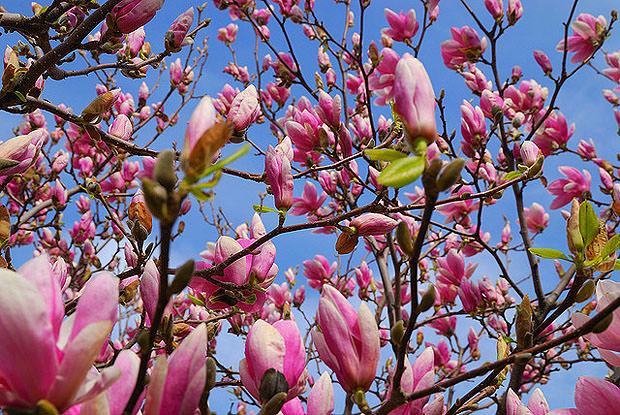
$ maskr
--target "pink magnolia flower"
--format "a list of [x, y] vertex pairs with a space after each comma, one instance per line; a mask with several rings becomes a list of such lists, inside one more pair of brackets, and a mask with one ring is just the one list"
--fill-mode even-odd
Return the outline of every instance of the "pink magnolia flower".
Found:
[[411, 140], [422, 138], [429, 144], [433, 142], [437, 134], [435, 116], [435, 96], [430, 79], [422, 63], [410, 54], [405, 54], [399, 61], [396, 67], [393, 90], [394, 96], [394, 108], [404, 124]]
[[307, 411], [306, 415], [331, 415], [334, 409], [334, 398], [333, 387], [331, 379], [327, 372], [323, 372], [318, 381], [315, 382], [309, 394], [307, 402]]
[[350, 222], [349, 226], [355, 229], [356, 236], [380, 236], [389, 233], [398, 225], [397, 221], [385, 215], [373, 213], [366, 213], [355, 218]]
[[[405, 360], [405, 369], [402, 376], [401, 383], [401, 389], [406, 394], [411, 394], [417, 391], [421, 391], [434, 385], [435, 381], [435, 374], [434, 353], [432, 347], [426, 347], [412, 365], [407, 357]], [[436, 399], [429, 403], [430, 396], [414, 400], [410, 402], [400, 406], [389, 413], [391, 415], [409, 415], [413, 414], [420, 415], [440, 415], [444, 413], [443, 397], [439, 394]], [[392, 385], [390, 381], [390, 387], [388, 393], [388, 397], [391, 393]]]
[[484, 0], [484, 3], [487, 10], [491, 15], [494, 19], [498, 20], [499, 19], [503, 16], [503, 4], [502, 0]]
[[244, 90], [235, 96], [231, 104], [227, 119], [232, 122], [235, 130], [235, 132], [243, 132], [260, 117], [260, 108], [257, 91], [254, 85], [250, 85]]
[[511, 25], [515, 24], [523, 15], [523, 8], [521, 0], [508, 0], [507, 13], [508, 20]]
[[[585, 336], [587, 340], [597, 347], [602, 358], [606, 360], [610, 365], [616, 366], [620, 365], [620, 334], [620, 310], [616, 309], [613, 313], [613, 319], [611, 324], [606, 330], [601, 333], [591, 333]], [[599, 311], [603, 309], [620, 295], [620, 283], [608, 280], [602, 280], [597, 283], [596, 292], [597, 304], [596, 309]], [[573, 313], [572, 320], [575, 327], [580, 327], [590, 319], [582, 313]]]
[[527, 206], [524, 210], [526, 221], [526, 225], [528, 229], [531, 233], [539, 233], [546, 229], [549, 223], [549, 214], [545, 212], [544, 207], [538, 203], [534, 202], [531, 207], [527, 208]]
[[[571, 60], [572, 63], [582, 62], [591, 57], [596, 49], [604, 39], [607, 28], [607, 22], [604, 16], [600, 15], [597, 18], [590, 14], [582, 13], [577, 18], [571, 25], [574, 33], [568, 37], [568, 42], [566, 46], [567, 50], [573, 53]], [[555, 48], [559, 51], [563, 51], [565, 47], [564, 40], [561, 40]]]
[[539, 148], [534, 142], [530, 141], [526, 141], [521, 144], [519, 151], [521, 159], [526, 166], [529, 167], [533, 166], [537, 162], [541, 152]]
[[342, 101], [339, 95], [333, 98], [323, 90], [319, 90], [319, 104], [316, 110], [318, 116], [327, 124], [337, 129], [340, 124], [340, 120], [342, 108]]
[[334, 261], [331, 265], [325, 256], [317, 255], [311, 260], [306, 260], [303, 262], [304, 270], [304, 274], [308, 280], [310, 287], [317, 289], [323, 287], [323, 284], [330, 282], [333, 274], [337, 269], [337, 265]]
[[183, 340], [178, 348], [166, 359], [165, 355], [160, 355], [156, 360], [150, 378], [146, 393], [146, 400], [143, 415], [161, 415], [165, 414], [176, 415], [191, 415], [197, 409], [203, 392], [206, 379], [207, 337], [207, 328], [205, 323], [198, 326]]
[[545, 74], [550, 74], [553, 70], [551, 62], [548, 56], [544, 52], [539, 50], [535, 50], [533, 53], [535, 59], [538, 64], [541, 68]]
[[533, 141], [541, 150], [546, 157], [559, 148], [564, 147], [574, 132], [574, 123], [569, 126], [563, 114], [558, 111], [553, 111], [545, 121], [542, 127], [538, 131]]
[[8, 169], [1, 171], [0, 175], [4, 176], [21, 173], [27, 170], [36, 159], [41, 147], [47, 139], [48, 135], [47, 131], [43, 129], [37, 129], [25, 135], [21, 135], [10, 139], [4, 142], [0, 143], [0, 158], [14, 161], [18, 163], [17, 165]]
[[463, 137], [461, 144], [463, 153], [469, 157], [474, 157], [477, 151], [483, 147], [487, 139], [486, 122], [484, 114], [480, 107], [473, 107], [468, 101], [464, 100], [461, 106], [461, 133]]
[[289, 209], [293, 203], [293, 190], [294, 182], [291, 167], [291, 163], [293, 159], [293, 151], [290, 138], [287, 137], [274, 148], [270, 146], [267, 151], [265, 159], [265, 169], [266, 179], [273, 194], [276, 208], [281, 209], [285, 211]]
[[603, 74], [616, 83], [620, 84], [620, 50], [613, 53], [609, 53], [605, 54], [605, 61], [609, 67], [602, 70]]
[[589, 172], [585, 170], [581, 173], [577, 168], [566, 166], [561, 166], [558, 169], [566, 178], [554, 180], [548, 187], [549, 192], [556, 196], [550, 207], [552, 209], [557, 209], [571, 202], [572, 198], [583, 199], [583, 194], [590, 191], [591, 180], [591, 176]]
[[246, 388], [256, 399], [260, 399], [259, 389], [265, 372], [272, 368], [284, 375], [289, 388], [288, 393], [289, 400], [295, 397], [305, 389], [305, 383], [308, 375], [305, 369], [306, 359], [306, 354], [303, 342], [298, 328], [295, 322], [291, 320], [280, 320], [271, 325], [263, 320], [257, 320], [250, 329], [245, 343], [245, 358], [240, 361], [239, 370], [241, 381]]
[[471, 277], [478, 265], [470, 263], [466, 266], [465, 261], [463, 256], [455, 250], [450, 250], [446, 256], [437, 259], [437, 282], [436, 287], [440, 293], [442, 302], [452, 303], [455, 298], [462, 281]]
[[319, 195], [314, 185], [310, 182], [306, 182], [301, 197], [294, 198], [291, 213], [292, 215], [299, 216], [311, 213], [315, 213], [323, 204], [327, 198], [327, 194], [323, 192]]
[[575, 404], [576, 408], [555, 410], [548, 413], [551, 415], [616, 415], [620, 406], [620, 388], [608, 381], [591, 377], [580, 377], [575, 387]]
[[123, 0], [115, 5], [111, 12], [111, 21], [116, 29], [122, 33], [128, 34], [134, 31], [152, 20], [158, 10], [162, 7], [164, 0]]
[[210, 97], [203, 97], [200, 102], [193, 112], [187, 125], [185, 133], [183, 152], [189, 158], [189, 154], [203, 134], [211, 128], [217, 122], [217, 112]]
[[118, 300], [118, 279], [106, 272], [96, 275], [88, 281], [81, 295], [75, 312], [70, 318], [63, 321], [64, 309], [59, 282], [53, 273], [47, 256], [41, 256], [27, 262], [16, 272], [5, 269], [0, 270], [0, 279], [3, 288], [0, 292], [0, 301], [4, 306], [4, 311], [0, 316], [0, 324], [5, 334], [0, 341], [0, 406], [32, 410], [40, 400], [46, 400], [62, 413], [71, 406], [83, 402], [104, 391], [120, 376], [118, 369], [106, 369], [100, 373], [95, 371], [93, 365], [117, 318]]
[[109, 129], [109, 134], [126, 141], [130, 139], [133, 132], [133, 128], [131, 120], [127, 116], [123, 114], [119, 114], [115, 119]]
[[167, 49], [174, 51], [181, 48], [188, 32], [194, 21], [194, 9], [191, 7], [176, 18], [168, 30], [165, 35], [165, 41]]
[[218, 29], [218, 33], [217, 37], [220, 41], [225, 43], [229, 45], [235, 42], [237, 35], [239, 27], [235, 23], [230, 23], [225, 27]]
[[540, 389], [536, 388], [530, 397], [527, 407], [523, 404], [517, 395], [512, 389], [508, 389], [506, 400], [506, 415], [546, 415], [550, 413], [550, 409], [544, 395]]
[[341, 385], [346, 392], [353, 393], [359, 389], [366, 391], [371, 385], [374, 380], [379, 359], [380, 349], [379, 331], [372, 313], [364, 301], [356, 313], [353, 307], [337, 289], [329, 285], [324, 285], [319, 303], [316, 319], [319, 329], [312, 330], [312, 339], [323, 362], [334, 371]]
[[468, 26], [464, 26], [460, 28], [452, 27], [451, 29], [452, 39], [444, 41], [441, 45], [441, 54], [445, 65], [451, 69], [457, 69], [467, 62], [476, 62], [482, 55], [486, 49], [487, 45], [487, 41], [486, 37], [480, 39], [478, 33], [472, 28]]
[[397, 14], [389, 8], [385, 8], [384, 13], [387, 21], [390, 27], [382, 30], [383, 34], [388, 36], [393, 40], [401, 42], [411, 39], [417, 32], [419, 25], [416, 19], [416, 12], [411, 8], [406, 14], [402, 11]]
[[397, 52], [390, 48], [385, 48], [381, 50], [380, 58], [380, 62], [370, 76], [368, 84], [370, 89], [378, 95], [378, 98], [374, 101], [378, 105], [385, 105], [393, 98], [393, 90], [395, 71], [400, 58]]

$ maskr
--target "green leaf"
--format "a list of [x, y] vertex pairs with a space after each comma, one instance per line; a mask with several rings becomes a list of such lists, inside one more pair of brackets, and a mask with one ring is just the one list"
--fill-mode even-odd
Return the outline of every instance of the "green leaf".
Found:
[[505, 182], [510, 181], [519, 177], [522, 175], [522, 172], [516, 171], [511, 171], [504, 176], [503, 179]]
[[406, 157], [394, 161], [379, 174], [378, 181], [381, 185], [399, 188], [411, 183], [420, 177], [424, 170], [425, 162], [424, 157]]
[[25, 96], [19, 91], [14, 91], [14, 93], [18, 98], [19, 99], [23, 102], [27, 102], [27, 100]]
[[598, 232], [599, 226], [599, 220], [590, 202], [589, 201], [585, 201], [581, 203], [579, 210], [579, 226], [580, 232], [584, 240], [584, 244], [586, 247], [593, 241], [596, 236]]
[[280, 214], [281, 213], [278, 209], [272, 208], [266, 206], [255, 204], [253, 207], [254, 211], [258, 213], [276, 213]]
[[542, 258], [549, 259], [561, 259], [568, 260], [565, 254], [561, 251], [555, 249], [545, 248], [529, 248], [529, 252], [533, 254]]
[[605, 259], [617, 251], [620, 247], [620, 234], [617, 234], [612, 237], [606, 244], [602, 250], [600, 254], [601, 259]]
[[407, 154], [393, 149], [368, 149], [363, 151], [371, 160], [380, 161], [392, 161], [407, 157]]
[[243, 156], [250, 151], [250, 145], [246, 144], [237, 151], [231, 155], [206, 168], [201, 177], [205, 177], [218, 170], [220, 170], [227, 165], [235, 161]]
[[613, 270], [620, 270], [620, 260], [616, 260], [614, 266]]
[[205, 306], [205, 304], [203, 301], [196, 297], [190, 294], [187, 294], [188, 297], [193, 304], [201, 306]]

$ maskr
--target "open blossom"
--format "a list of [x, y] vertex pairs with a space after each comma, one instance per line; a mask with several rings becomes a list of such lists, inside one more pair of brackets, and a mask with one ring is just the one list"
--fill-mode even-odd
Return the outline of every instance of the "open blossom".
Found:
[[472, 106], [468, 101], [464, 100], [461, 106], [461, 132], [463, 139], [461, 142], [463, 153], [469, 157], [473, 157], [485, 144], [487, 139], [486, 122], [484, 114], [481, 108]]
[[394, 98], [394, 107], [406, 128], [409, 139], [413, 141], [420, 138], [424, 139], [429, 144], [434, 142], [437, 134], [435, 116], [435, 96], [430, 79], [422, 63], [410, 54], [403, 54], [396, 67], [393, 90]]
[[620, 406], [620, 388], [607, 380], [590, 377], [580, 377], [575, 387], [575, 404], [576, 408], [555, 410], [549, 413], [551, 415], [616, 415]]
[[306, 182], [301, 197], [297, 197], [293, 199], [293, 206], [291, 212], [292, 215], [298, 216], [317, 212], [321, 207], [327, 198], [327, 194], [323, 192], [319, 195], [314, 185], [310, 182]]
[[[577, 18], [571, 25], [574, 33], [568, 37], [568, 42], [566, 46], [567, 50], [573, 53], [571, 60], [572, 63], [582, 62], [591, 57], [596, 49], [604, 39], [607, 29], [607, 22], [604, 16], [600, 15], [597, 18], [590, 14], [582, 13]], [[563, 51], [565, 47], [564, 40], [561, 40], [555, 48], [559, 51]]]
[[445, 65], [451, 69], [456, 69], [468, 62], [476, 62], [482, 55], [486, 49], [487, 45], [487, 41], [486, 37], [480, 39], [478, 33], [472, 28], [468, 26], [464, 26], [460, 28], [452, 27], [451, 29], [452, 39], [444, 41], [441, 45], [441, 54]]
[[239, 27], [235, 23], [230, 23], [225, 27], [218, 29], [218, 34], [217, 39], [227, 44], [231, 44], [235, 42], [237, 35]]
[[393, 97], [393, 90], [395, 71], [400, 58], [397, 52], [390, 48], [383, 48], [380, 54], [380, 62], [370, 76], [368, 83], [370, 89], [378, 95], [378, 98], [374, 101], [378, 105], [386, 105]]
[[176, 415], [193, 414], [198, 407], [206, 379], [206, 364], [207, 327], [204, 323], [199, 325], [182, 341], [180, 345], [167, 359], [164, 355], [160, 355], [155, 361], [146, 393], [146, 400], [143, 415], [154, 415], [165, 414]]
[[162, 7], [164, 0], [122, 0], [113, 7], [111, 14], [111, 20], [118, 31], [126, 34], [134, 31], [152, 20], [158, 10]]
[[[405, 369], [402, 376], [401, 383], [401, 389], [405, 394], [409, 394], [426, 389], [434, 385], [435, 381], [435, 373], [434, 352], [431, 347], [427, 347], [417, 358], [412, 365], [407, 357], [405, 360]], [[443, 396], [439, 395], [433, 401], [429, 402], [430, 396], [417, 399], [400, 406], [389, 413], [391, 415], [409, 415], [413, 414], [422, 415], [440, 415], [444, 413]], [[390, 389], [388, 396], [391, 394], [392, 385], [390, 383]]]
[[416, 19], [415, 11], [411, 8], [406, 14], [403, 12], [397, 13], [388, 8], [384, 8], [384, 13], [387, 21], [390, 27], [382, 31], [382, 33], [388, 36], [393, 40], [402, 42], [411, 39], [417, 32], [419, 25]]
[[[5, 309], [0, 318], [0, 325], [9, 336], [3, 336], [0, 340], [0, 376], [2, 380], [0, 405], [23, 409], [32, 409], [41, 400], [48, 400], [60, 413], [76, 404], [105, 390], [112, 383], [101, 379], [106, 375], [114, 379], [120, 376], [118, 369], [110, 368], [101, 373], [93, 372], [93, 365], [116, 320], [118, 305], [118, 279], [109, 273], [100, 273], [90, 279], [81, 295], [73, 318], [63, 321], [64, 309], [59, 282], [54, 276], [47, 256], [41, 256], [27, 262], [16, 272], [5, 269], [0, 270], [0, 279], [3, 288], [0, 292], [0, 300]], [[86, 378], [94, 375], [100, 381], [88, 382]]]
[[[620, 365], [620, 310], [616, 309], [613, 313], [613, 320], [609, 327], [604, 331], [600, 333], [591, 333], [585, 336], [587, 340], [597, 347], [601, 357], [614, 366]], [[598, 282], [596, 289], [597, 304], [596, 309], [599, 311], [603, 309], [620, 295], [620, 283], [607, 280], [603, 280]], [[573, 313], [572, 320], [575, 327], [580, 327], [590, 319], [582, 313]]]
[[239, 370], [242, 383], [255, 398], [260, 399], [259, 389], [265, 372], [270, 369], [274, 369], [285, 377], [288, 387], [288, 399], [292, 399], [304, 391], [307, 374], [305, 369], [306, 357], [304, 345], [298, 328], [295, 322], [291, 320], [280, 320], [270, 324], [262, 320], [257, 320], [251, 327], [246, 340], [245, 349], [245, 358], [239, 363]]
[[583, 199], [584, 192], [590, 192], [591, 176], [589, 172], [585, 170], [581, 173], [577, 168], [566, 166], [561, 166], [558, 169], [566, 178], [554, 180], [548, 187], [549, 192], [556, 196], [550, 206], [551, 209], [557, 209], [571, 202], [572, 198]]
[[535, 202], [528, 208], [524, 208], [524, 210], [526, 221], [526, 225], [528, 229], [531, 233], [539, 233], [546, 229], [549, 223], [549, 214], [545, 212], [545, 210], [543, 206]]
[[352, 393], [360, 389], [364, 391], [368, 390], [374, 380], [379, 359], [380, 348], [379, 331], [372, 313], [366, 303], [362, 303], [357, 313], [353, 307], [337, 289], [329, 285], [324, 285], [319, 303], [316, 319], [319, 328], [312, 330], [312, 338], [315, 346], [323, 362], [334, 371], [341, 385], [345, 391]]
[[569, 126], [563, 114], [558, 111], [553, 111], [545, 121], [542, 127], [538, 131], [533, 141], [540, 149], [545, 156], [549, 155], [559, 148], [564, 147], [573, 134], [575, 127], [573, 123]]
[[293, 203], [293, 188], [294, 184], [291, 167], [291, 163], [293, 159], [293, 151], [290, 138], [287, 137], [274, 148], [270, 146], [266, 153], [265, 162], [265, 167], [266, 179], [273, 194], [276, 208], [287, 211]]
[[463, 255], [454, 250], [450, 250], [446, 256], [437, 259], [437, 282], [436, 286], [441, 296], [441, 300], [448, 303], [453, 302], [456, 297], [457, 292], [462, 281], [471, 277], [476, 269], [476, 265], [471, 263], [466, 266]]
[[602, 70], [603, 74], [616, 83], [620, 84], [620, 50], [613, 53], [609, 53], [605, 54], [605, 61], [609, 67]]

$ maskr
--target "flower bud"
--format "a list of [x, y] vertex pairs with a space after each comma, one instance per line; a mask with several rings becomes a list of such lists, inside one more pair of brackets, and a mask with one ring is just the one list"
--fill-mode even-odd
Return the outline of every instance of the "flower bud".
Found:
[[166, 190], [171, 191], [173, 190], [176, 184], [177, 180], [175, 169], [175, 153], [171, 150], [164, 150], [159, 153], [157, 159], [154, 170], [154, 177]]
[[168, 30], [165, 35], [165, 45], [166, 49], [173, 52], [177, 52], [181, 49], [184, 40], [194, 20], [194, 9], [192, 7], [177, 17]]
[[465, 164], [465, 160], [458, 158], [449, 163], [446, 167], [443, 168], [439, 175], [437, 179], [437, 189], [439, 192], [447, 190], [459, 181], [461, 177], [461, 172]]
[[575, 302], [580, 303], [586, 301], [591, 297], [595, 290], [596, 286], [595, 282], [593, 280], [589, 279], [583, 285], [580, 289], [575, 297]]
[[171, 296], [179, 293], [183, 291], [188, 285], [193, 275], [195, 266], [194, 260], [190, 259], [178, 268], [177, 268], [175, 272], [175, 276], [173, 280], [168, 288], [168, 295]]
[[584, 243], [583, 238], [580, 232], [579, 225], [579, 203], [576, 198], [572, 200], [570, 215], [567, 221], [566, 232], [567, 230], [567, 240], [569, 251], [575, 255], [583, 252], [584, 247]]
[[413, 239], [410, 232], [406, 222], [402, 221], [398, 224], [396, 233], [397, 239], [399, 246], [403, 252], [409, 256], [413, 255]]
[[530, 141], [524, 141], [520, 147], [520, 155], [524, 165], [528, 167], [532, 167], [537, 161], [540, 154], [542, 154], [539, 148], [534, 142]]
[[144, 194], [142, 190], [138, 189], [135, 194], [132, 198], [128, 210], [128, 218], [132, 221], [142, 226], [146, 231], [147, 235], [151, 233], [152, 229], [152, 216], [146, 205]]
[[431, 284], [427, 290], [423, 295], [420, 301], [416, 310], [419, 314], [428, 310], [433, 306], [435, 302], [436, 294], [434, 286]]
[[120, 89], [115, 89], [117, 90], [108, 91], [98, 96], [82, 111], [81, 116], [87, 123], [96, 124], [101, 120], [102, 116], [110, 110], [120, 94]]
[[136, 30], [152, 20], [158, 10], [162, 7], [164, 0], [121, 0], [112, 10], [107, 20], [108, 26], [114, 31], [119, 32], [124, 34], [128, 34]]
[[259, 388], [259, 395], [261, 402], [267, 402], [278, 394], [283, 393], [288, 394], [289, 386], [284, 375], [280, 372], [273, 368], [270, 369], [266, 370], [261, 380]]

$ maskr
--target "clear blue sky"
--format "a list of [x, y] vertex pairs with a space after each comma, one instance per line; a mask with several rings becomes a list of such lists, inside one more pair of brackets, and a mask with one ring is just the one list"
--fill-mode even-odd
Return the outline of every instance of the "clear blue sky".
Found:
[[[524, 79], [535, 78], [544, 85], [551, 87], [532, 58], [532, 49], [547, 51], [556, 69], [560, 63], [560, 54], [555, 51], [555, 45], [562, 36], [562, 23], [568, 13], [569, 2], [565, 0], [524, 1], [525, 13], [521, 21], [503, 37], [500, 50], [500, 67], [503, 79], [508, 76], [513, 65], [518, 64], [523, 68]], [[601, 96], [600, 90], [610, 87], [610, 83], [586, 69], [567, 84], [557, 103], [569, 122], [577, 124], [571, 143], [575, 145], [579, 139], [593, 138], [601, 157], [613, 159], [620, 148], [620, 139], [615, 133], [616, 127], [610, 107]], [[458, 130], [460, 123], [460, 104], [463, 98], [471, 98], [459, 75], [446, 69], [440, 59], [439, 44], [449, 37], [449, 26], [475, 25], [457, 0], [443, 0], [440, 4], [440, 16], [427, 35], [420, 57], [429, 72], [436, 91], [445, 89], [449, 128]], [[252, 205], [259, 201], [258, 193], [264, 192], [264, 186], [224, 177], [217, 189], [216, 204], [222, 207], [232, 223], [237, 224], [250, 219], [253, 213]], [[334, 256], [333, 237], [306, 233], [282, 236], [275, 241], [278, 250], [277, 263], [282, 272], [319, 252], [329, 258]], [[216, 38], [217, 29], [229, 23], [228, 13], [217, 10], [210, 1], [206, 13], [214, 20], [206, 32], [210, 38], [210, 55], [199, 91], [215, 95], [226, 82], [235, 83], [220, 70], [230, 58], [229, 53]], [[92, 99], [97, 78], [89, 76], [67, 82], [47, 82], [44, 97], [55, 102], [65, 102], [78, 111]], [[196, 215], [194, 222], [190, 217], [185, 220], [191, 224], [173, 248], [173, 265], [196, 256], [206, 243], [216, 238], [215, 231], [207, 226], [201, 226]], [[154, 51], [161, 50], [163, 33], [178, 14], [195, 2], [167, 0], [162, 10], [145, 28]], [[582, 366], [559, 376], [543, 389], [552, 407], [569, 406], [572, 402], [572, 389], [577, 376], [587, 374]], [[421, 18], [422, 8], [418, 2], [397, 0], [387, 1], [375, 0], [369, 11], [365, 38], [379, 40], [379, 29], [386, 26], [382, 8], [388, 6], [397, 11], [414, 7]], [[302, 63], [302, 69], [311, 80], [316, 64], [316, 43], [308, 49], [295, 25], [293, 39]], [[253, 68], [253, 32], [242, 22], [236, 47], [240, 64]], [[563, 221], [556, 211], [551, 218], [551, 226], [537, 244], [561, 249], [564, 238]], [[317, 0], [316, 13], [328, 25], [340, 25], [343, 7], [330, 0]], [[611, 8], [620, 6], [617, 0], [582, 0], [577, 11], [608, 15]], [[188, 113], [183, 113], [177, 126], [167, 131], [158, 148], [164, 148], [174, 140], [181, 140]], [[18, 118], [1, 112], [0, 117], [0, 139], [10, 138]], [[262, 148], [274, 143], [274, 139], [262, 125], [249, 130], [251, 136]], [[526, 194], [526, 206], [535, 201], [550, 201], [549, 195], [540, 184], [533, 184]], [[503, 221], [499, 215], [486, 215], [486, 230], [492, 231], [493, 243], [498, 241]], [[256, 172], [262, 171], [262, 158], [247, 156], [233, 167]], [[482, 254], [475, 259], [481, 262], [475, 276], [497, 276], [497, 268]], [[523, 257], [514, 256], [510, 265], [517, 281], [528, 272]], [[10, 0], [4, 4], [11, 11], [29, 12], [29, 1]], [[498, 206], [510, 218], [514, 232], [517, 227], [509, 196]], [[547, 289], [557, 280], [552, 268], [543, 266], [543, 283]], [[223, 394], [212, 409], [226, 412], [233, 396]], [[545, 172], [550, 181], [558, 177], [556, 161], [547, 161]], [[616, 34], [608, 41], [605, 51], [620, 50], [620, 37]], [[220, 351], [240, 343], [223, 334], [220, 343]], [[219, 355], [223, 361], [236, 367], [240, 353]], [[471, 0], [471, 4], [480, 11], [484, 20], [490, 23], [490, 18], [482, 6], [482, 0]], [[119, 80], [120, 85], [136, 95], [140, 82], [129, 83]], [[309, 288], [307, 310], [312, 310], [316, 304], [316, 295]], [[591, 166], [594, 190], [598, 185], [598, 171]], [[563, 164], [581, 165], [575, 158], [568, 157]], [[269, 228], [276, 223], [268, 215], [264, 220]], [[599, 374], [605, 374], [605, 368], [601, 366], [592, 370]], [[5, 44], [15, 37], [3, 36], [0, 41]], [[303, 186], [300, 182], [296, 187], [296, 194], [300, 194]], [[278, 38], [277, 28], [272, 26], [273, 38]], [[466, 323], [461, 321], [461, 330], [466, 331]], [[492, 350], [487, 350], [487, 359], [492, 358]], [[281, 274], [276, 282], [285, 280]], [[397, 45], [397, 51], [405, 51]]]

